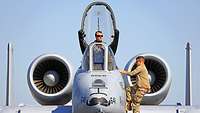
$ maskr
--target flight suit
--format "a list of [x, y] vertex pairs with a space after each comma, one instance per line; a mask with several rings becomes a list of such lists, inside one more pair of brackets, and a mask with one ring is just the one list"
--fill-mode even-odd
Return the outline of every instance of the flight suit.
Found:
[[97, 44], [93, 46], [93, 69], [96, 70], [104, 70], [104, 47], [101, 45]]
[[136, 78], [136, 85], [134, 87], [132, 86], [127, 87], [126, 90], [126, 96], [127, 106], [126, 110], [129, 110], [132, 105], [132, 107], [133, 113], [140, 113], [140, 104], [144, 95], [148, 92], [150, 91], [150, 85], [148, 77], [148, 72], [145, 66], [146, 65], [141, 65], [137, 66], [133, 71], [130, 72], [126, 71], [121, 72], [124, 74], [126, 74], [130, 76], [135, 76]]

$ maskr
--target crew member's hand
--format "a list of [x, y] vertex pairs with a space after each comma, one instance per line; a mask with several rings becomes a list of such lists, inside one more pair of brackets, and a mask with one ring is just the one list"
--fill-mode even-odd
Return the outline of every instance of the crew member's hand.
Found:
[[119, 70], [122, 75], [126, 74], [126, 71], [122, 70]]

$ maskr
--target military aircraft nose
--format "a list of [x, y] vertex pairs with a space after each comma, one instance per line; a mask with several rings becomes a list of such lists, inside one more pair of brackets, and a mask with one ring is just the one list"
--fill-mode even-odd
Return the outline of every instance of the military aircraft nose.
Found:
[[97, 105], [108, 106], [110, 105], [110, 100], [109, 102], [106, 98], [102, 97], [100, 98], [94, 97], [90, 99], [89, 99], [86, 104], [89, 106], [93, 106]]

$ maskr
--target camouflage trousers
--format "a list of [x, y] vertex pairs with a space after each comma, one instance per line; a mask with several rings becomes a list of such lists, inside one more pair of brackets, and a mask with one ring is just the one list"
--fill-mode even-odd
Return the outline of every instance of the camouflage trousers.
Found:
[[131, 87], [127, 87], [126, 90], [126, 112], [132, 109], [133, 111], [133, 113], [140, 113], [140, 104], [142, 100], [144, 95], [148, 92], [148, 89], [143, 88], [133, 87], [129, 86]]

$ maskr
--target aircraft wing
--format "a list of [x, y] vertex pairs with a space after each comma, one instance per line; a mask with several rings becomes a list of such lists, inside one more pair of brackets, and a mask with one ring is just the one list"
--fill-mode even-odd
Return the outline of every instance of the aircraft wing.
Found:
[[[36, 106], [31, 106], [15, 107], [1, 107], [0, 105], [0, 113], [72, 113], [72, 106]], [[141, 113], [200, 113], [200, 109], [199, 107], [183, 106], [177, 106], [173, 105], [175, 106], [141, 106]], [[127, 112], [130, 113], [132, 113], [132, 111]]]

